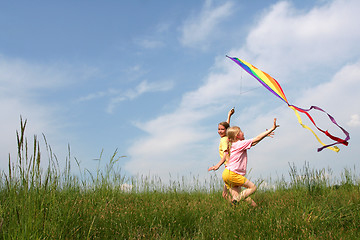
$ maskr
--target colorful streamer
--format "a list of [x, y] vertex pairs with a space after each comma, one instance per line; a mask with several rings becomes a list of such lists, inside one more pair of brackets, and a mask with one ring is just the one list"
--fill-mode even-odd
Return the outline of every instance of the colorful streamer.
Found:
[[[289, 104], [289, 103], [281, 87], [277, 81], [268, 74], [258, 69], [249, 63], [235, 57], [226, 56], [235, 62], [256, 79], [266, 88], [276, 96], [286, 103], [291, 109], [293, 109], [301, 126], [311, 131], [319, 142], [322, 144], [322, 147], [318, 148], [318, 152], [326, 148], [337, 152], [341, 149], [334, 145], [341, 144], [347, 146], [350, 138], [349, 133], [344, 129], [338, 125], [334, 118], [322, 109], [316, 106], [312, 106], [308, 109], [303, 109], [293, 105]], [[309, 113], [312, 109], [320, 111], [328, 115], [328, 116], [333, 123], [342, 130], [346, 137], [344, 139], [334, 136], [327, 131], [325, 131], [317, 126], [314, 120]], [[334, 143], [326, 145], [320, 139], [312, 129], [302, 123], [302, 121], [299, 112], [303, 113], [307, 116], [317, 129], [331, 139], [335, 141]]]

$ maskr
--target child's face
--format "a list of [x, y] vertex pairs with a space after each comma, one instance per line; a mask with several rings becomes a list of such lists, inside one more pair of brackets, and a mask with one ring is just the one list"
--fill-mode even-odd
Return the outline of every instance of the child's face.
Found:
[[245, 140], [244, 135], [245, 134], [241, 131], [240, 131], [237, 136], [238, 139], [241, 140]]
[[220, 136], [221, 137], [227, 136], [226, 135], [226, 129], [223, 125], [219, 124], [218, 127], [218, 133]]

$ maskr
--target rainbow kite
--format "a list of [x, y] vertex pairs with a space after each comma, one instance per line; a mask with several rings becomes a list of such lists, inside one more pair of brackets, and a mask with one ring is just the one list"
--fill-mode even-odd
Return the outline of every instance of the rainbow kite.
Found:
[[[305, 128], [311, 131], [317, 139], [323, 146], [323, 147], [318, 148], [318, 152], [326, 148], [338, 152], [339, 148], [333, 145], [342, 144], [346, 146], [348, 145], [348, 141], [350, 137], [348, 132], [340, 126], [337, 123], [334, 118], [325, 111], [320, 108], [316, 106], [312, 106], [308, 109], [303, 109], [290, 104], [289, 104], [283, 91], [279, 84], [276, 80], [266, 73], [258, 69], [252, 65], [240, 59], [233, 57], [225, 56], [232, 60], [240, 66], [251, 75], [259, 81], [262, 85], [279, 98], [287, 104], [290, 108], [294, 110], [300, 124]], [[318, 127], [312, 117], [310, 116], [309, 111], [313, 109], [318, 110], [327, 114], [330, 119], [335, 125], [341, 129], [346, 136], [344, 140], [331, 134], [327, 130], [325, 131]], [[326, 145], [322, 142], [312, 129], [302, 123], [302, 121], [298, 111], [305, 114], [319, 131], [323, 133], [331, 139], [335, 141], [334, 143]]]

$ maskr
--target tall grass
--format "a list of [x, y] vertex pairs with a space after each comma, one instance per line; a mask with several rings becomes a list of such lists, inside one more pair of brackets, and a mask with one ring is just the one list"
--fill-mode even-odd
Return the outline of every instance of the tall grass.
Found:
[[159, 177], [141, 176], [126, 178], [116, 166], [121, 156], [115, 151], [104, 168], [99, 168], [94, 172], [81, 168], [79, 160], [75, 159], [75, 166], [80, 174], [74, 174], [71, 163], [70, 146], [69, 153], [65, 160], [65, 166], [61, 169], [57, 158], [43, 136], [47, 157], [44, 164], [39, 139], [34, 135], [31, 148], [25, 135], [26, 121], [21, 120], [17, 138], [18, 150], [15, 163], [9, 157], [8, 171], [2, 170], [0, 177], [0, 239], [235, 239], [360, 239], [360, 182], [355, 169], [345, 169], [338, 182], [334, 182], [330, 171], [310, 169], [309, 163], [299, 170], [294, 164], [290, 164], [290, 181], [277, 180], [274, 188], [270, 190], [260, 190], [252, 197], [260, 206], [253, 208], [244, 203], [233, 207], [221, 198], [221, 183], [219, 179], [213, 178], [203, 186], [196, 176], [189, 179], [184, 178], [164, 184]]

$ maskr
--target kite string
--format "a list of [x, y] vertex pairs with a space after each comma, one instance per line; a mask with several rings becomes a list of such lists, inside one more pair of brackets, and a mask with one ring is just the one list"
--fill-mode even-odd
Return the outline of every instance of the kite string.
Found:
[[240, 80], [240, 95], [242, 95], [249, 92], [253, 91], [259, 88], [261, 88], [261, 86], [251, 88], [247, 90], [243, 90], [244, 86], [243, 88], [243, 80], [244, 82], [243, 77], [243, 71], [241, 71]]
[[240, 85], [240, 95], [241, 95], [243, 91], [242, 91], [243, 77], [243, 73], [241, 70], [241, 74]]
[[[235, 88], [240, 90], [238, 91], [240, 91], [238, 96], [237, 97], [235, 102], [233, 102], [234, 106], [233, 105], [233, 109], [235, 109], [235, 107], [240, 101], [242, 97], [243, 92], [242, 89], [243, 76], [242, 71], [240, 75], [240, 79], [239, 83], [240, 82], [238, 87]], [[237, 90], [236, 91], [237, 93]]]

